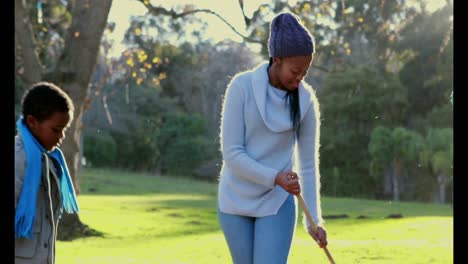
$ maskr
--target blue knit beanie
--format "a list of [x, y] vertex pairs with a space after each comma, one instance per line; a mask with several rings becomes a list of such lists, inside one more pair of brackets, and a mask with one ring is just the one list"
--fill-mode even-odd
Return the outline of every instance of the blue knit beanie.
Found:
[[270, 25], [269, 48], [269, 53], [270, 57], [282, 57], [312, 55], [315, 51], [313, 38], [309, 31], [301, 24], [298, 16], [288, 12], [289, 13], [282, 13], [276, 16], [272, 21]]

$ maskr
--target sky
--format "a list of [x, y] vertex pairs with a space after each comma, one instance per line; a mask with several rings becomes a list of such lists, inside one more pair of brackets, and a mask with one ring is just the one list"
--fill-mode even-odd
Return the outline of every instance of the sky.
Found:
[[[111, 56], [119, 56], [125, 47], [122, 43], [124, 34], [129, 25], [130, 18], [133, 14], [138, 16], [146, 14], [146, 10], [142, 3], [135, 0], [114, 0], [112, 4], [108, 19], [108, 22], [115, 22], [116, 26], [114, 31], [109, 37], [114, 40], [114, 45], [111, 51]], [[204, 8], [209, 9], [217, 13], [223, 17], [242, 34], [246, 35], [244, 22], [238, 0], [152, 0], [153, 5], [159, 5], [169, 9], [174, 6], [186, 4], [194, 4], [198, 8]], [[220, 41], [227, 38], [239, 42], [243, 39], [236, 34], [223, 22], [218, 18], [209, 14], [197, 14], [197, 16], [205, 20], [208, 24], [207, 35], [216, 42]], [[244, 11], [249, 18], [258, 6], [269, 1], [259, 0], [244, 0]], [[447, 0], [428, 0], [428, 10], [434, 10], [444, 5]], [[289, 0], [290, 5], [295, 4], [298, 0]]]

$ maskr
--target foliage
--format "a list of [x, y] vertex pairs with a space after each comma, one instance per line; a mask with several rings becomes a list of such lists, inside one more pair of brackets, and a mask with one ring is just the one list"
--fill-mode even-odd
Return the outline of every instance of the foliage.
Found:
[[[161, 97], [172, 98], [181, 110], [190, 113], [194, 112], [204, 115], [212, 137], [217, 134], [219, 113], [221, 109], [221, 97], [231, 77], [237, 73], [253, 67], [256, 62], [258, 56], [244, 44], [227, 40], [219, 43], [213, 43], [209, 40], [192, 39], [188, 36], [184, 39], [173, 40], [173, 35], [181, 36], [175, 32], [169, 32], [167, 27], [171, 27], [172, 23], [159, 17], [149, 16], [132, 18], [131, 27], [127, 30], [125, 39], [129, 49], [125, 51], [117, 66], [119, 70], [125, 72], [122, 79], [141, 86], [153, 88], [161, 92]], [[157, 32], [158, 38], [154, 38], [143, 34], [136, 34], [141, 31], [150, 32]], [[193, 21], [185, 21], [186, 25], [193, 23], [203, 24], [197, 20]]]
[[[147, 88], [143, 88], [134, 84], [127, 89], [126, 85], [107, 86], [103, 91], [103, 96], [110, 95], [108, 105], [109, 111], [112, 115], [112, 124], [107, 123], [106, 116], [100, 108], [99, 100], [96, 100], [88, 112], [86, 117], [88, 135], [93, 131], [98, 130], [110, 135], [116, 143], [115, 150], [115, 159], [99, 166], [109, 167], [114, 166], [133, 170], [160, 173], [183, 173], [188, 174], [202, 162], [213, 157], [214, 153], [214, 142], [208, 140], [208, 136], [205, 118], [198, 114], [187, 114], [176, 106], [173, 100], [159, 96], [160, 92]], [[86, 145], [85, 149], [90, 147], [92, 149], [96, 147]], [[85, 136], [85, 142], [89, 140]]]
[[453, 107], [448, 102], [450, 98], [447, 98], [446, 103], [439, 106], [435, 106], [430, 109], [425, 115], [421, 116], [417, 116], [413, 117], [414, 129], [420, 133], [425, 134], [429, 128], [444, 128], [453, 127]]
[[406, 91], [395, 75], [382, 73], [377, 71], [365, 68], [356, 68], [341, 72], [335, 73], [328, 76], [324, 87], [318, 93], [320, 103], [322, 120], [321, 145], [321, 169], [328, 174], [334, 167], [338, 168], [341, 173], [338, 190], [339, 195], [362, 195], [371, 196], [375, 183], [375, 179], [369, 175], [369, 166], [371, 158], [366, 147], [369, 143], [372, 130], [379, 125], [386, 125], [391, 126], [401, 123], [407, 109]]
[[452, 168], [453, 162], [453, 148], [454, 144], [453, 139], [453, 129], [449, 128], [441, 128], [439, 129], [429, 129], [429, 130], [426, 136], [426, 147], [421, 154], [421, 161], [423, 165], [428, 167], [434, 174], [443, 174], [447, 176], [452, 176], [453, 174]]
[[[422, 150], [424, 142], [422, 136], [416, 132], [401, 127], [389, 128], [378, 125], [372, 132], [368, 148], [371, 156], [370, 171], [371, 175], [381, 180], [384, 184], [392, 186], [382, 186], [384, 191], [391, 189], [393, 194], [394, 199], [399, 200], [405, 186], [404, 177], [407, 173], [410, 166], [414, 166], [418, 159], [418, 157]], [[387, 181], [386, 174], [388, 169], [390, 169], [391, 181]]]
[[162, 172], [173, 174], [183, 174], [190, 175], [193, 170], [203, 161], [208, 160], [213, 157], [215, 149], [213, 141], [207, 140], [206, 123], [202, 116], [195, 114], [190, 115], [184, 114], [169, 114], [165, 119], [160, 130], [160, 135], [158, 139], [158, 145], [161, 152], [161, 156]]
[[[453, 89], [453, 6], [449, 5], [442, 9], [437, 11], [432, 14], [423, 14], [417, 17], [402, 33], [404, 36], [398, 46], [398, 50], [412, 50], [415, 56], [403, 66], [399, 74], [402, 82], [408, 89], [408, 98], [411, 102], [409, 110], [411, 114], [407, 119], [413, 127], [423, 133], [427, 127], [417, 126], [422, 124], [415, 124], [417, 118], [426, 118], [434, 108], [439, 108], [449, 104], [450, 93]], [[446, 114], [443, 120], [450, 120], [450, 114]]]
[[[85, 154], [97, 157], [104, 147], [115, 142], [115, 157], [101, 162], [127, 169], [161, 172], [178, 170], [176, 159], [182, 156], [190, 168], [202, 160], [199, 150], [207, 150], [203, 159], [208, 158], [217, 141], [221, 98], [230, 79], [236, 73], [250, 68], [260, 61], [268, 58], [268, 42], [269, 22], [274, 15], [283, 11], [290, 11], [298, 15], [316, 39], [316, 50], [312, 69], [306, 79], [317, 89], [322, 109], [321, 154], [322, 190], [327, 194], [371, 197], [382, 184], [381, 178], [385, 165], [385, 150], [368, 152], [375, 127], [382, 126], [390, 128], [401, 127], [423, 135], [430, 129], [452, 128], [453, 124], [453, 111], [449, 101], [453, 83], [453, 1], [448, 1], [444, 7], [432, 13], [427, 11], [424, 0], [409, 1], [405, 0], [369, 1], [358, 0], [340, 1], [273, 1], [259, 5], [244, 17], [247, 37], [242, 44], [227, 40], [216, 44], [203, 37], [207, 24], [196, 16], [189, 15], [176, 18], [164, 15], [132, 17], [124, 41], [128, 48], [117, 60], [111, 61], [106, 55], [113, 42], [104, 35], [101, 44], [101, 52], [86, 101], [92, 104], [84, 116]], [[43, 66], [48, 70], [54, 69], [65, 43], [72, 20], [70, 10], [62, 0], [43, 1], [43, 22], [38, 24], [36, 2], [26, 3], [32, 28], [37, 41], [36, 50]], [[427, 193], [438, 187], [434, 173], [450, 160], [450, 152], [447, 150], [437, 158], [425, 158], [425, 163], [415, 159], [408, 160], [401, 177], [407, 197], [427, 200]], [[25, 58], [20, 57], [21, 45], [15, 45], [15, 116], [20, 113], [20, 96], [25, 89], [23, 77]], [[193, 114], [201, 115], [195, 122], [205, 123], [206, 131], [193, 138], [164, 126], [178, 127], [178, 122]], [[179, 5], [172, 8], [176, 13], [192, 11], [195, 6]], [[176, 133], [179, 138], [163, 144], [160, 140]], [[249, 43], [260, 43], [259, 54], [250, 49]], [[105, 32], [111, 32], [115, 25], [108, 24]], [[140, 1], [147, 7], [148, 1]], [[98, 130], [101, 136], [93, 136]]]
[[95, 166], [97, 167], [113, 165], [116, 157], [116, 143], [113, 137], [108, 132], [102, 131], [104, 132], [95, 133], [84, 136], [84, 155], [87, 160], [86, 162], [91, 164], [91, 166]]
[[370, 173], [375, 177], [380, 177], [384, 172], [391, 162], [392, 158], [392, 140], [391, 142], [392, 131], [384, 126], [377, 126], [372, 132], [369, 144], [369, 152], [372, 158], [370, 165]]

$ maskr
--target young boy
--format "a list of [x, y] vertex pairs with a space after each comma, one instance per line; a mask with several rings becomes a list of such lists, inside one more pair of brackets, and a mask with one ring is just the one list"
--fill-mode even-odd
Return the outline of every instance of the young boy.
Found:
[[22, 100], [22, 115], [16, 123], [17, 131], [15, 138], [15, 263], [55, 263], [55, 245], [59, 220], [64, 207], [68, 213], [78, 213], [78, 207], [73, 186], [65, 159], [59, 147], [65, 135], [63, 135], [73, 119], [74, 106], [72, 101], [66, 93], [54, 84], [45, 82], [38, 82], [26, 91]]

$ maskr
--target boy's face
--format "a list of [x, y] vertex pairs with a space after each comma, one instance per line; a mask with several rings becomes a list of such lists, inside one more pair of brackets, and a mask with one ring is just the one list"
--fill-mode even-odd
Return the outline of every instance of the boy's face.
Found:
[[274, 58], [274, 63], [278, 64], [279, 67], [277, 75], [282, 86], [287, 90], [292, 91], [298, 88], [301, 81], [307, 74], [309, 68], [313, 59], [313, 55], [307, 56], [298, 56], [282, 58]]
[[48, 118], [42, 121], [38, 121], [34, 116], [28, 115], [26, 120], [29, 128], [31, 132], [36, 139], [43, 147], [49, 151], [60, 145], [65, 135], [66, 128], [67, 128], [70, 121], [70, 117], [69, 113], [65, 112], [55, 112]]

